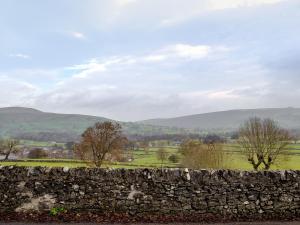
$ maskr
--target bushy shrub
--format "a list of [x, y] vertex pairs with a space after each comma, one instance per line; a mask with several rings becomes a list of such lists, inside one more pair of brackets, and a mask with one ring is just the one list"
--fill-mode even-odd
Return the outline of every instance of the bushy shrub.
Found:
[[42, 149], [38, 148], [31, 150], [28, 155], [28, 158], [37, 159], [43, 158], [47, 158], [48, 156], [47, 152]]
[[171, 154], [173, 155], [169, 156], [168, 160], [173, 163], [178, 163], [179, 161], [179, 156], [176, 154]]

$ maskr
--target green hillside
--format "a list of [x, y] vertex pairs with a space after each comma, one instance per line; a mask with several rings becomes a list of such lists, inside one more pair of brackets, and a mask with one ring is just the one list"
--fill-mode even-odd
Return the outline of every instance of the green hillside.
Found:
[[[0, 108], [0, 136], [5, 137], [16, 137], [24, 139], [35, 139], [51, 141], [62, 141], [62, 142], [76, 139], [86, 128], [97, 122], [101, 122], [111, 120], [107, 118], [84, 115], [48, 113], [40, 111], [35, 109], [18, 107], [9, 107], [7, 108]], [[178, 133], [183, 132], [183, 129], [170, 128], [127, 122], [119, 122], [121, 123], [125, 134], [130, 135], [138, 134], [141, 135], [150, 135], [166, 133]]]
[[238, 129], [241, 124], [246, 120], [251, 117], [269, 118], [273, 119], [279, 123], [282, 127], [289, 129], [300, 129], [300, 109], [296, 108], [270, 108], [268, 109], [252, 109], [236, 110], [224, 111], [192, 115], [173, 118], [161, 119], [154, 119], [142, 121], [140, 123], [148, 125], [164, 126], [181, 128], [190, 129], [194, 129], [212, 131], [232, 131]]
[[[234, 131], [246, 120], [250, 117], [256, 116], [264, 118], [271, 118], [279, 122], [280, 125], [286, 128], [300, 130], [300, 109], [292, 108], [281, 108], [277, 109], [263, 109], [235, 110], [209, 113], [166, 119], [155, 119], [137, 122], [120, 122], [126, 135], [137, 135], [146, 136], [166, 134], [201, 133], [210, 132], [214, 132], [218, 133], [223, 132]], [[111, 119], [93, 116], [72, 114], [60, 114], [43, 112], [35, 109], [18, 107], [10, 107], [8, 108], [0, 108], [0, 136], [5, 137], [16, 137], [22, 139], [65, 142], [76, 139], [86, 128], [97, 122], [103, 122]]]
[[89, 116], [75, 115], [61, 114], [49, 113], [45, 113], [34, 109], [26, 108], [13, 107], [11, 108], [0, 108], [0, 136], [10, 136], [21, 135], [25, 134], [28, 135], [32, 134], [36, 134], [40, 132], [51, 133], [62, 133], [70, 135], [75, 136], [79, 134], [86, 128], [96, 122], [101, 122], [107, 120], [106, 118]]

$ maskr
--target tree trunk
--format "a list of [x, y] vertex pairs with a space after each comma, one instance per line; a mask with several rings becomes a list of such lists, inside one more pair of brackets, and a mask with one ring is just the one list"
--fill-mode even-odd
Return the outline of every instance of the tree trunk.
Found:
[[270, 168], [270, 164], [266, 164], [264, 169], [267, 170], [271, 169]]
[[9, 152], [7, 153], [6, 154], [4, 160], [8, 160], [8, 158], [10, 154], [10, 152]]
[[260, 161], [259, 160], [256, 164], [255, 161], [252, 157], [252, 159], [248, 159], [248, 162], [249, 160], [252, 165], [254, 170], [257, 171], [258, 169], [258, 168], [262, 162]]
[[273, 160], [272, 159], [269, 155], [267, 162], [265, 161], [267, 160], [263, 160], [263, 163], [265, 168], [263, 169], [268, 170], [269, 170]]
[[255, 171], [257, 171], [259, 166], [261, 163], [256, 163], [258, 164], [253, 164], [253, 167]]
[[99, 168], [101, 167], [102, 163], [102, 161], [95, 161], [95, 166]]
[[265, 170], [269, 170], [271, 165], [271, 162], [265, 163], [267, 162], [263, 161], [264, 167]]

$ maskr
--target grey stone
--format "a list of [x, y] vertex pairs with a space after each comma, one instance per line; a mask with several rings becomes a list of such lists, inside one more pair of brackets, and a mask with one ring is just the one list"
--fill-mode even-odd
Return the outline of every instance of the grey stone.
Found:
[[131, 214], [144, 213], [171, 213], [218, 213], [224, 215], [248, 215], [268, 213], [279, 215], [294, 213], [299, 215], [300, 211], [300, 171], [274, 171], [262, 172], [219, 170], [198, 170], [176, 169], [137, 169], [133, 170], [121, 169], [71, 168], [48, 168], [34, 167], [30, 168], [12, 167], [0, 167], [1, 186], [0, 191], [0, 212], [19, 211], [40, 211], [49, 210], [53, 207], [63, 207], [69, 211], [90, 210], [102, 212], [123, 212]]

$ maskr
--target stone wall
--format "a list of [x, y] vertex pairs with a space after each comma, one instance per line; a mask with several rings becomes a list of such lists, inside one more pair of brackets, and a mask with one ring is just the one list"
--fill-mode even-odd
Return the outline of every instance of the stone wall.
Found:
[[127, 213], [131, 215], [149, 213], [169, 214], [180, 213], [195, 213], [200, 214], [213, 213], [221, 215], [261, 215], [265, 214], [278, 215], [299, 215], [300, 209], [300, 171], [287, 171], [253, 172], [222, 170], [213, 171], [203, 170], [190, 170], [170, 169], [166, 170], [152, 169], [138, 169], [134, 170], [120, 169], [108, 170], [104, 169], [78, 168], [74, 169], [62, 168], [47, 168], [37, 167], [33, 168], [15, 167], [0, 167], [0, 212], [22, 212], [30, 210], [44, 211], [56, 207], [62, 207], [72, 212], [90, 211], [100, 213]]

